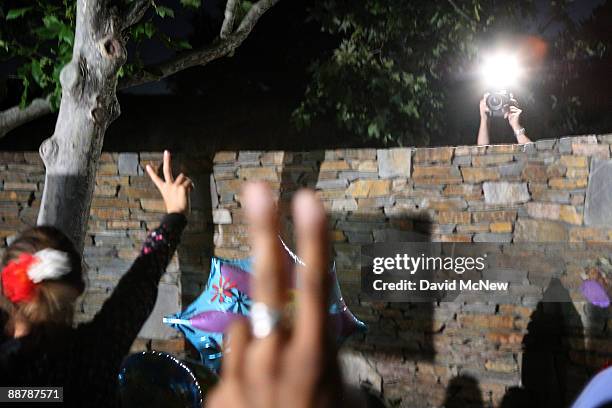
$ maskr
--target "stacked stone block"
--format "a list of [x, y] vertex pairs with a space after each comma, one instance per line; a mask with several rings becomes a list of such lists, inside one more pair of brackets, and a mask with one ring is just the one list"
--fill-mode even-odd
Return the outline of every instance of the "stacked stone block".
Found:
[[[560, 255], [570, 266], [560, 280], [574, 301], [568, 303], [562, 341], [571, 364], [567, 369], [567, 401], [572, 398], [591, 374], [612, 357], [612, 343], [607, 328], [612, 321], [605, 316], [594, 319], [591, 310], [579, 295], [578, 287], [595, 260], [607, 256], [612, 236], [612, 191], [610, 156], [611, 135], [569, 137], [521, 145], [464, 146], [457, 147], [376, 149], [342, 149], [319, 152], [218, 152], [214, 158], [213, 215], [215, 226], [215, 255], [238, 259], [248, 255], [247, 231], [240, 203], [240, 188], [246, 180], [265, 180], [271, 184], [289, 226], [282, 234], [291, 241], [288, 205], [291, 196], [301, 185], [314, 188], [328, 211], [336, 265], [343, 292], [351, 309], [370, 326], [368, 333], [351, 341], [345, 346], [343, 363], [354, 378], [367, 382], [383, 393], [389, 402], [405, 407], [438, 406], [443, 404], [447, 387], [453, 379], [467, 376], [476, 380], [485, 406], [498, 406], [512, 389], [521, 385], [521, 369], [525, 358], [524, 344], [541, 292], [526, 293], [516, 302], [490, 304], [482, 303], [404, 304], [366, 301], [360, 294], [360, 245], [378, 242], [410, 241], [417, 237], [439, 242], [530, 243], [564, 242], [573, 244], [576, 249]], [[517, 274], [526, 273], [535, 255], [527, 251], [516, 254]]]
[[[138, 255], [142, 243], [148, 230], [156, 227], [165, 212], [165, 207], [158, 192], [143, 170], [146, 164], [160, 165], [162, 153], [103, 153], [99, 164], [85, 245], [84, 256], [87, 267], [87, 291], [79, 302], [76, 315], [77, 322], [91, 319], [111, 293], [117, 282]], [[133, 349], [153, 348], [179, 352], [184, 349], [183, 339], [174, 331], [164, 327], [161, 321], [162, 314], [178, 312], [184, 302], [189, 302], [200, 293], [208, 273], [212, 240], [210, 212], [210, 200], [208, 192], [209, 172], [197, 165], [199, 158], [180, 158], [177, 167], [185, 167], [200, 187], [201, 198], [194, 194], [193, 209], [179, 254], [174, 257], [162, 279], [156, 310], [144, 327]], [[37, 152], [0, 152], [0, 253], [18, 232], [35, 224], [44, 186], [44, 166]]]

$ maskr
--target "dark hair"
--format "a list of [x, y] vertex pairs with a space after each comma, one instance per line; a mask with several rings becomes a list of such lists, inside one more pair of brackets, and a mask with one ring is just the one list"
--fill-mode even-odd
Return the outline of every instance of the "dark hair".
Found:
[[57, 279], [44, 280], [36, 285], [36, 294], [31, 301], [14, 304], [2, 295], [2, 305], [7, 311], [9, 315], [8, 327], [17, 319], [24, 320], [31, 324], [58, 323], [71, 324], [74, 312], [74, 302], [83, 292], [85, 288], [81, 256], [70, 239], [56, 227], [42, 226], [29, 229], [20, 234], [9, 246], [3, 255], [1, 268], [5, 267], [10, 261], [18, 258], [20, 254], [25, 253], [33, 254], [46, 248], [54, 249], [67, 253], [71, 267], [70, 272]]

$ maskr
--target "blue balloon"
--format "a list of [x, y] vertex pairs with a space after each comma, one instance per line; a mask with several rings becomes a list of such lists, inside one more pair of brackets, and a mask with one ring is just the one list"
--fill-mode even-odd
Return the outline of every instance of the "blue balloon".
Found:
[[[250, 258], [239, 260], [229, 260], [213, 257], [208, 281], [204, 290], [197, 299], [183, 311], [164, 318], [164, 322], [182, 333], [194, 346], [199, 352], [203, 364], [214, 372], [219, 372], [223, 353], [222, 349], [224, 332], [234, 320], [244, 317], [249, 315], [252, 302], [250, 295], [250, 285], [253, 264]], [[330, 270], [332, 285], [329, 296], [329, 322], [339, 344], [351, 335], [366, 331], [366, 326], [351, 313], [344, 301], [335, 272], [335, 263]], [[291, 267], [303, 263], [281, 240], [282, 245], [291, 259]], [[293, 275], [291, 281], [295, 280]]]
[[192, 370], [179, 360], [169, 354], [161, 352], [141, 352], [127, 357], [123, 362], [118, 376], [119, 384], [119, 394], [122, 407], [175, 408], [201, 408], [203, 401], [203, 392]]

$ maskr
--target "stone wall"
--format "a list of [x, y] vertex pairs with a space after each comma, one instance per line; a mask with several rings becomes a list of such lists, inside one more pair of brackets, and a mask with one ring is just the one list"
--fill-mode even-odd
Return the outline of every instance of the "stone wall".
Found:
[[[612, 241], [612, 163], [609, 159], [612, 135], [541, 140], [529, 145], [466, 146], [437, 148], [357, 149], [329, 150], [322, 152], [218, 152], [214, 159], [213, 208], [215, 255], [235, 259], [248, 255], [246, 229], [239, 202], [239, 189], [245, 180], [267, 180], [279, 196], [285, 216], [290, 196], [301, 186], [316, 188], [330, 215], [334, 254], [341, 286], [350, 308], [369, 325], [368, 333], [344, 346], [343, 363], [354, 378], [368, 383], [395, 406], [418, 407], [442, 405], [448, 394], [464, 395], [466, 401], [487, 406], [520, 406], [525, 394], [521, 386], [549, 388], [550, 383], [562, 384], [564, 404], [569, 403], [592, 373], [612, 357], [612, 340], [607, 329], [612, 321], [583, 302], [576, 289], [598, 256], [590, 248]], [[542, 304], [527, 296], [512, 304], [472, 303], [419, 304], [367, 302], [360, 295], [360, 244], [400, 240], [416, 230], [435, 242], [573, 242], [581, 251], [564, 255], [570, 264], [561, 281], [573, 300], [563, 304]], [[541, 361], [536, 347], [553, 352], [554, 363]], [[563, 362], [562, 378], [554, 378], [554, 368]], [[531, 260], [526, 252], [520, 259], [524, 266]]]
[[[87, 266], [87, 289], [77, 308], [77, 321], [90, 320], [112, 291], [121, 275], [129, 268], [139, 251], [148, 229], [156, 227], [165, 210], [161, 197], [143, 170], [146, 164], [160, 164], [162, 157], [161, 153], [103, 153], [99, 166], [84, 255]], [[184, 349], [183, 339], [161, 323], [162, 315], [180, 310], [181, 305], [191, 301], [201, 290], [207, 276], [212, 248], [212, 221], [210, 215], [209, 174], [201, 157], [179, 157], [176, 161], [177, 170], [188, 171], [198, 187], [192, 198], [192, 210], [188, 227], [177, 255], [172, 261], [162, 280], [155, 311], [140, 333], [140, 339], [134, 344], [134, 349], [154, 348], [178, 352]], [[0, 252], [18, 232], [35, 224], [44, 185], [44, 167], [37, 152], [0, 152]]]

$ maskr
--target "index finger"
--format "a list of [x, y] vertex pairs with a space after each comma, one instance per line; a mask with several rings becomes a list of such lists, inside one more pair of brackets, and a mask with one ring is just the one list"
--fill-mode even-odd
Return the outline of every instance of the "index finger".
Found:
[[162, 189], [161, 188], [163, 184], [163, 180], [158, 176], [153, 168], [149, 165], [146, 165], [146, 170], [149, 176], [158, 189]]
[[243, 191], [246, 214], [249, 225], [249, 236], [254, 259], [253, 299], [257, 302], [264, 302], [268, 307], [280, 310], [285, 305], [287, 298], [288, 275], [284, 270], [283, 254], [278, 240], [279, 220], [271, 190], [265, 183], [248, 183]]
[[308, 190], [302, 190], [296, 196], [294, 200], [293, 212], [298, 252], [304, 263], [298, 266], [298, 300], [295, 341], [306, 349], [311, 349], [321, 344], [325, 339], [325, 333], [327, 326], [328, 295], [330, 286], [328, 233], [325, 210], [313, 192]]
[[163, 159], [163, 170], [165, 181], [171, 183], [174, 181], [172, 174], [171, 160], [171, 156], [169, 151], [165, 150], [164, 152]]

